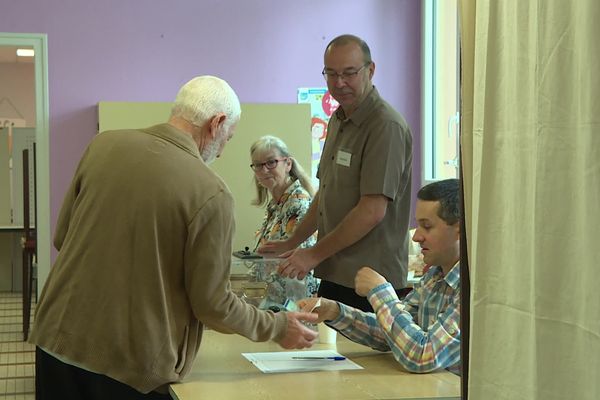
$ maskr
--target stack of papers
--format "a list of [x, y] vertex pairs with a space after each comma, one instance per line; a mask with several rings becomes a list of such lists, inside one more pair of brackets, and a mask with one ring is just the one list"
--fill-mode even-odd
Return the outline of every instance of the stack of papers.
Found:
[[268, 352], [254, 353], [242, 353], [242, 355], [264, 373], [274, 373], [297, 372], [318, 371], [322, 370], [327, 371], [364, 369], [361, 366], [332, 350], [317, 350], [313, 351]]

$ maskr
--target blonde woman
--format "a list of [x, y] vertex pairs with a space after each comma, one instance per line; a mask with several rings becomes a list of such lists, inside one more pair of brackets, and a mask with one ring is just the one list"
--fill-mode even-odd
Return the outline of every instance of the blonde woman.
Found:
[[[272, 136], [263, 136], [254, 143], [249, 150], [252, 162], [250, 166], [254, 173], [254, 178], [257, 194], [256, 199], [251, 203], [257, 206], [266, 208], [265, 216], [262, 226], [257, 232], [255, 250], [266, 241], [281, 240], [287, 239], [307, 212], [315, 192], [310, 182], [310, 178], [297, 161], [291, 155], [285, 143], [279, 138]], [[298, 287], [301, 282], [281, 277], [273, 273], [270, 277], [267, 299], [269, 303], [284, 304], [286, 299], [296, 297], [301, 295], [310, 296], [318, 290], [318, 280], [310, 273], [304, 281], [305, 285]], [[308, 238], [300, 247], [309, 247], [315, 244], [315, 235]], [[304, 293], [297, 293], [302, 289]]]

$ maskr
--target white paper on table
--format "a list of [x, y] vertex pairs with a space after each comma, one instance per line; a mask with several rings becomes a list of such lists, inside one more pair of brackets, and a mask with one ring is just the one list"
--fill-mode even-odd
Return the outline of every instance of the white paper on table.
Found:
[[264, 373], [306, 372], [309, 371], [324, 371], [347, 370], [363, 369], [364, 368], [349, 359], [339, 360], [323, 359], [303, 360], [293, 359], [293, 357], [338, 357], [342, 356], [338, 352], [331, 350], [315, 350], [311, 351], [270, 352], [252, 353], [242, 353], [242, 355]]

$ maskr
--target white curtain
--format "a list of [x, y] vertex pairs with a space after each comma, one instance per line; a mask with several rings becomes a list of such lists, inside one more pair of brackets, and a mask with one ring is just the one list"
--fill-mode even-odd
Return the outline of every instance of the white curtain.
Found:
[[462, 137], [467, 231], [471, 274], [471, 337], [468, 391], [470, 400], [527, 399], [600, 399], [600, 23], [600, 0], [461, 0], [462, 92]]

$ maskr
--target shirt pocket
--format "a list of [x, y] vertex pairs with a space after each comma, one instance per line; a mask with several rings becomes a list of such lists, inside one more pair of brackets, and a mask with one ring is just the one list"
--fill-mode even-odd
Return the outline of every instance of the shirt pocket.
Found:
[[[352, 154], [349, 150], [339, 149], [336, 152], [335, 159], [333, 160], [334, 184], [345, 187], [360, 187], [360, 160], [357, 154]], [[339, 159], [338, 156], [340, 150], [346, 153], [343, 160]]]

